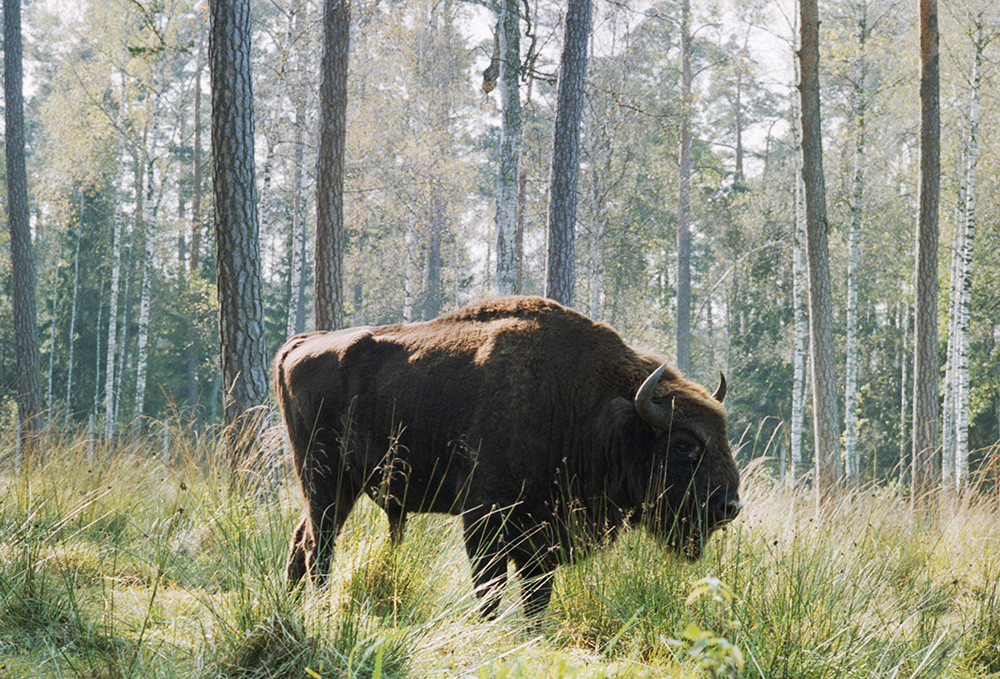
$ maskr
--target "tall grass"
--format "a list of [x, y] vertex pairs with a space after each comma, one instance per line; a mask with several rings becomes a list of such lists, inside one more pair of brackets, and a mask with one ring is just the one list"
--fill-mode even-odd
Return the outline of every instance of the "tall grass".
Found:
[[168, 456], [163, 458], [161, 436], [96, 451], [89, 465], [86, 439], [68, 433], [46, 448], [44, 461], [14, 475], [10, 434], [0, 440], [0, 676], [27, 677], [683, 677], [708, 676], [787, 677], [1000, 677], [1000, 517], [993, 492], [940, 499], [936, 510], [916, 515], [896, 490], [871, 487], [849, 493], [818, 515], [809, 491], [787, 487], [759, 465], [743, 471], [744, 512], [732, 527], [712, 539], [698, 563], [681, 561], [640, 531], [625, 531], [615, 545], [558, 571], [551, 605], [538, 627], [528, 624], [518, 606], [516, 582], [507, 586], [498, 620], [479, 619], [457, 518], [428, 515], [411, 516], [405, 542], [393, 550], [384, 516], [371, 502], [360, 502], [338, 541], [334, 569], [327, 588], [286, 591], [281, 574], [289, 534], [300, 510], [295, 490], [283, 470], [276, 483], [242, 487], [231, 482], [222, 449], [213, 441], [172, 426]]

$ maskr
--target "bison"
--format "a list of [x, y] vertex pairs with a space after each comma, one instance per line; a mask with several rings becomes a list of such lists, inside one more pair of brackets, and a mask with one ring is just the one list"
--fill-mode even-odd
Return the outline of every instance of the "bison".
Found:
[[629, 348], [614, 330], [548, 299], [514, 296], [481, 302], [428, 322], [307, 333], [291, 338], [273, 361], [275, 387], [293, 452], [294, 466], [308, 507], [292, 536], [286, 575], [290, 587], [307, 575], [321, 584], [329, 571], [335, 538], [360, 494], [367, 493], [389, 516], [392, 541], [401, 541], [408, 511], [460, 514], [475, 587], [483, 615], [494, 616], [510, 558], [522, 580], [521, 599], [527, 616], [534, 617], [547, 607], [555, 565], [612, 540], [623, 525], [641, 525], [681, 555], [695, 560], [712, 531], [735, 518], [741, 508], [738, 473], [727, 441], [724, 376], [714, 396], [654, 356]]

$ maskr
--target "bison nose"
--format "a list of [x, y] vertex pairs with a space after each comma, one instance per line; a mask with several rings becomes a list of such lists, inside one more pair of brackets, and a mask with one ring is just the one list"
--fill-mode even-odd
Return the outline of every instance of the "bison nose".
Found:
[[733, 497], [723, 494], [711, 498], [709, 505], [709, 510], [710, 516], [714, 523], [722, 523], [731, 521], [737, 517], [743, 507], [743, 503], [737, 497]]

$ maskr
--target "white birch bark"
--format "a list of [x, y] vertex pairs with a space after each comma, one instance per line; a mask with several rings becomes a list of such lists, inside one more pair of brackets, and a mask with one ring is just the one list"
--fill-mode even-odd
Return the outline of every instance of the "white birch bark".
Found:
[[959, 302], [961, 242], [964, 235], [963, 227], [965, 203], [965, 154], [963, 150], [956, 172], [958, 176], [958, 199], [955, 204], [954, 229], [952, 244], [952, 257], [950, 269], [950, 281], [945, 375], [942, 387], [944, 392], [942, 414], [942, 486], [950, 490], [954, 485], [955, 458], [956, 406], [956, 371], [958, 330], [958, 310]]
[[[74, 365], [74, 354], [79, 282], [79, 259], [81, 240], [82, 223], [78, 227], [74, 258], [74, 273], [71, 306], [71, 310], [68, 343], [66, 397], [66, 407], [65, 416], [67, 423], [70, 415]], [[81, 222], [82, 222], [82, 193], [81, 195]]]
[[147, 165], [144, 159], [140, 159], [141, 167], [137, 184], [136, 225], [139, 239], [143, 243], [142, 258], [142, 281], [140, 291], [140, 300], [138, 324], [138, 337], [136, 363], [136, 387], [133, 414], [133, 429], [141, 435], [143, 422], [148, 354], [150, 295], [150, 271], [152, 267], [152, 230], [148, 228], [145, 199], [141, 194], [145, 193], [147, 180], [152, 184], [152, 167]]
[[[798, 151], [801, 141], [800, 116], [797, 98], [793, 98], [793, 126], [794, 141], [797, 151], [794, 156], [795, 162], [795, 187], [792, 264], [793, 262], [793, 318], [794, 336], [793, 359], [793, 386], [790, 431], [790, 455], [789, 472], [790, 480], [794, 484], [799, 474], [808, 467], [805, 460], [802, 446], [806, 404], [808, 339], [807, 292], [807, 275], [805, 255], [806, 232], [804, 190], [801, 168], [801, 155]], [[795, 60], [796, 72], [799, 60]]]
[[104, 279], [102, 278], [99, 292], [95, 338], [95, 372], [93, 400], [91, 410], [92, 415], [98, 412], [100, 405], [101, 341], [101, 335], [102, 319], [104, 304]]
[[960, 490], [968, 472], [969, 384], [969, 344], [973, 262], [976, 222], [978, 138], [982, 60], [986, 42], [983, 29], [984, 13], [980, 2], [976, 22], [976, 31], [969, 112], [968, 144], [966, 152], [964, 230], [960, 260], [959, 298], [957, 320], [955, 408], [956, 412], [955, 459], [955, 483]]
[[54, 408], [53, 400], [54, 364], [54, 356], [56, 352], [57, 305], [58, 297], [58, 283], [59, 263], [57, 254], [57, 259], [53, 264], [52, 288], [51, 297], [51, 317], [50, 338], [49, 359], [46, 402], [47, 414], [46, 418], [50, 423]]
[[859, 249], [864, 181], [866, 104], [865, 100], [864, 79], [866, 68], [865, 46], [867, 35], [867, 22], [863, 6], [858, 17], [857, 74], [852, 90], [855, 114], [854, 164], [848, 235], [847, 301], [846, 310], [845, 422], [845, 475], [848, 483], [856, 485], [859, 480], [860, 458], [857, 445], [858, 430], [857, 419], [858, 393], [857, 387], [858, 361], [858, 288]]
[[122, 251], [123, 219], [116, 207], [114, 218], [114, 230], [112, 252], [112, 272], [109, 297], [108, 339], [107, 350], [105, 389], [105, 428], [104, 435], [106, 440], [110, 440], [114, 432], [115, 420], [115, 398], [117, 343], [117, 328]]

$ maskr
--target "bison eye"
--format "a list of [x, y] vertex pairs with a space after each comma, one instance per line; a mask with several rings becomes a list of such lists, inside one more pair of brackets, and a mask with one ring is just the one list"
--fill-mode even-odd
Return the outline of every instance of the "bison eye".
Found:
[[702, 449], [701, 442], [694, 436], [683, 432], [679, 432], [670, 437], [670, 450], [677, 455], [687, 458], [693, 458], [699, 455]]

